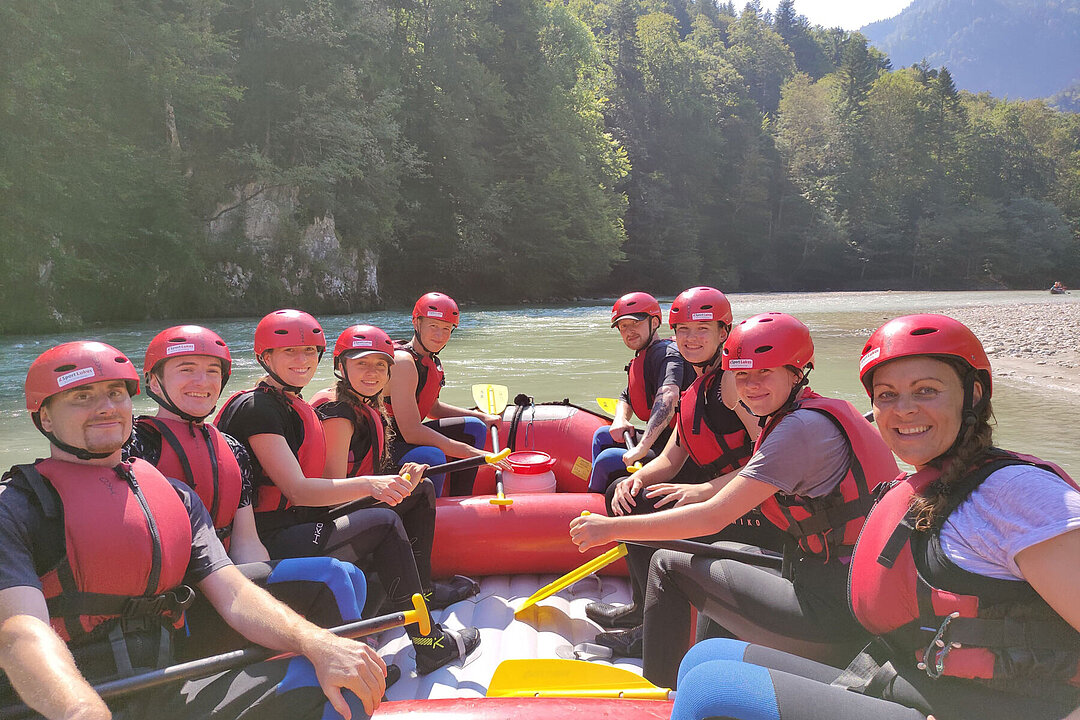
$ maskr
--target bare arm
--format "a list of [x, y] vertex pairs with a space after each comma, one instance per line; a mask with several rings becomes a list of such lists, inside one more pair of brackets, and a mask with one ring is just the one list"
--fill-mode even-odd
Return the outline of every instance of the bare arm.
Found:
[[323, 476], [327, 478], [346, 478], [348, 470], [348, 456], [354, 433], [354, 424], [346, 418], [327, 418], [322, 420], [322, 423], [326, 445], [326, 458], [323, 472]]
[[68, 648], [50, 626], [45, 598], [37, 588], [20, 586], [0, 590], [0, 664], [20, 698], [31, 708], [49, 719], [94, 720], [111, 718], [111, 713], [106, 705], [80, 673]]
[[766, 483], [737, 475], [713, 497], [703, 502], [645, 515], [610, 517], [591, 515], [575, 518], [570, 525], [571, 538], [582, 552], [618, 540], [660, 540], [681, 539], [709, 535], [721, 530], [777, 492], [777, 488]]
[[1015, 557], [1016, 564], [1027, 581], [1054, 610], [1074, 628], [1080, 631], [1080, 573], [1064, 571], [1068, 568], [1074, 567], [1080, 554], [1080, 528], [1054, 537], [1020, 551]]
[[633, 430], [633, 426], [631, 421], [632, 409], [628, 403], [620, 397], [617, 402], [615, 416], [609, 429], [609, 433], [614, 441], [620, 444], [624, 444], [624, 433]]
[[269, 554], [258, 535], [252, 506], [249, 505], [238, 509], [234, 517], [232, 532], [230, 537], [229, 554], [234, 563], [239, 564], [257, 562], [265, 562], [270, 560]]
[[479, 410], [464, 408], [448, 404], [438, 399], [433, 406], [430, 415], [433, 418], [468, 417], [474, 417], [484, 422], [489, 426], [499, 420], [499, 416], [489, 414]]
[[444, 452], [448, 457], [461, 458], [472, 457], [485, 454], [482, 450], [452, 439], [424, 425], [417, 406], [415, 393], [418, 381], [415, 365], [410, 354], [404, 351], [397, 351], [395, 355], [395, 362], [388, 387], [392, 403], [395, 421], [403, 439], [410, 444], [436, 447]]
[[669, 425], [677, 407], [680, 393], [676, 385], [667, 384], [660, 387], [657, 392], [650, 413], [650, 417], [642, 436], [633, 449], [624, 454], [623, 459], [629, 465], [643, 458], [647, 453], [660, 435]]
[[228, 566], [212, 573], [199, 584], [200, 589], [226, 622], [250, 641], [271, 649], [298, 653], [305, 656], [312, 662], [323, 691], [335, 709], [345, 717], [350, 717], [349, 709], [341, 694], [341, 689], [349, 689], [360, 698], [369, 715], [377, 707], [385, 689], [385, 664], [375, 651], [364, 643], [341, 638], [307, 621], [259, 587], [245, 578], [235, 566]]
[[687, 451], [677, 444], [677, 433], [672, 433], [667, 444], [661, 453], [643, 466], [643, 468], [620, 482], [615, 491], [613, 498], [613, 510], [616, 515], [629, 514], [636, 501], [636, 497], [644, 488], [668, 481], [678, 473], [688, 457]]
[[264, 433], [250, 436], [249, 440], [252, 450], [266, 473], [274, 483], [291, 502], [298, 505], [318, 507], [334, 505], [366, 497], [375, 497], [392, 505], [398, 503], [411, 492], [413, 485], [400, 476], [363, 476], [348, 478], [306, 478], [297, 459], [283, 436], [271, 433]]

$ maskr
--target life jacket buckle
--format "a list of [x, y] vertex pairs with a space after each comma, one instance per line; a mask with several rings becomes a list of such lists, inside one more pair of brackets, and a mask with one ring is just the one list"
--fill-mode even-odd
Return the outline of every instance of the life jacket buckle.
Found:
[[127, 600], [121, 613], [122, 621], [129, 621], [141, 618], [167, 616], [176, 620], [184, 610], [191, 605], [195, 597], [194, 590], [186, 585], [181, 585], [173, 589], [152, 597], [134, 597]]
[[[923, 669], [931, 679], [939, 679], [944, 672], [945, 661], [952, 649], [960, 647], [960, 643], [946, 641], [945, 636], [950, 623], [961, 614], [957, 610], [944, 618], [944, 619], [933, 638], [924, 651], [923, 656], [923, 661], [918, 664], [919, 669]], [[933, 662], [928, 662], [929, 658], [933, 658]]]

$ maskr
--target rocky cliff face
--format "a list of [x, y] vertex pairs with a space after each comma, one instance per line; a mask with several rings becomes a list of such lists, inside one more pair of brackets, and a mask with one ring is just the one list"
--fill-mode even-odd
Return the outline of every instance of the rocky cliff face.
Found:
[[315, 218], [306, 218], [297, 187], [263, 186], [252, 183], [237, 189], [234, 202], [220, 205], [207, 225], [208, 240], [219, 248], [221, 260], [217, 264], [218, 276], [207, 280], [215, 284], [224, 284], [226, 293], [237, 305], [237, 311], [262, 312], [269, 296], [278, 298], [273, 304], [287, 304], [280, 299], [284, 295], [295, 305], [326, 312], [343, 312], [372, 307], [380, 303], [376, 252], [370, 248], [343, 247], [331, 212]]

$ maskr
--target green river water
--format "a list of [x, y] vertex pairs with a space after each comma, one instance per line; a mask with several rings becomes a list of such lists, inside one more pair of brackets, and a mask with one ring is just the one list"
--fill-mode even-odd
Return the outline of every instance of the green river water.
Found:
[[[615, 396], [626, 382], [624, 367], [630, 356], [616, 332], [609, 329], [610, 301], [592, 301], [571, 306], [464, 307], [462, 324], [441, 356], [448, 374], [442, 397], [450, 403], [472, 406], [470, 387], [475, 383], [500, 383], [509, 386], [510, 396], [525, 392], [539, 402], [566, 399], [595, 410], [595, 396]], [[852, 400], [860, 409], [869, 409], [869, 402], [857, 379], [858, 353], [870, 332], [886, 320], [897, 315], [963, 306], [1010, 304], [1046, 300], [1046, 292], [1012, 292], [948, 293], [934, 292], [730, 294], [736, 320], [765, 311], [785, 311], [802, 319], [811, 328], [816, 346], [816, 363], [810, 382], [816, 391]], [[22, 384], [27, 367], [36, 356], [52, 345], [74, 339], [98, 339], [124, 350], [140, 368], [147, 343], [166, 323], [158, 321], [104, 327], [79, 333], [0, 337], [0, 467], [28, 461], [47, 452], [47, 442], [34, 428], [23, 406]], [[995, 378], [994, 402], [998, 424], [995, 436], [999, 445], [1053, 460], [1080, 477], [1080, 435], [1074, 423], [1077, 393], [1046, 390], [1012, 380]], [[203, 321], [222, 335], [232, 350], [235, 368], [227, 391], [249, 387], [261, 373], [251, 351], [255, 318]], [[403, 311], [320, 317], [329, 340], [350, 324], [367, 322], [385, 328], [393, 337], [407, 337], [411, 328], [408, 314]], [[333, 382], [329, 352], [322, 362], [308, 394]], [[136, 399], [136, 412], [150, 412], [154, 403], [142, 395]], [[665, 311], [671, 298], [662, 298]]]

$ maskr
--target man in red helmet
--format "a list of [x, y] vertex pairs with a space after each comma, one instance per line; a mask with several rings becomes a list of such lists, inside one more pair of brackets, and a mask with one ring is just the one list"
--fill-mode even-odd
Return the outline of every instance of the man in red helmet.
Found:
[[[6, 472], [0, 490], [0, 665], [11, 687], [24, 702], [47, 718], [111, 718], [112, 713], [88, 682], [169, 664], [172, 637], [193, 594], [189, 582], [205, 594], [227, 623], [255, 643], [305, 657], [265, 662], [115, 703], [119, 715], [128, 717], [186, 718], [246, 716], [257, 703], [276, 702], [289, 717], [357, 716], [374, 711], [384, 691], [385, 664], [368, 645], [338, 637], [310, 623], [251, 583], [232, 565], [197, 494], [180, 481], [170, 481], [144, 460], [122, 461], [121, 449], [132, 430], [132, 397], [139, 389], [139, 375], [124, 354], [101, 342], [71, 342], [47, 350], [31, 366], [26, 379], [26, 404], [38, 429], [51, 441], [50, 457]], [[10, 691], [0, 688], [4, 700], [14, 700]]]
[[[660, 305], [652, 295], [642, 292], [631, 292], [619, 298], [612, 308], [611, 327], [618, 329], [623, 342], [636, 355], [626, 367], [629, 382], [619, 398], [614, 419], [610, 427], [599, 428], [594, 435], [592, 447], [593, 461], [589, 484], [590, 491], [603, 493], [614, 479], [624, 476], [626, 468], [641, 460], [654, 457], [653, 447], [664, 447], [674, 428], [674, 417], [680, 393], [688, 387], [694, 378], [693, 369], [686, 365], [673, 339], [656, 337], [662, 321]], [[631, 423], [632, 414], [647, 425], [643, 432], [637, 432]], [[633, 446], [627, 449], [623, 444], [632, 440]]]
[[[438, 353], [444, 349], [461, 318], [456, 302], [444, 293], [428, 292], [418, 299], [412, 312], [413, 336], [410, 341], [396, 343], [395, 360], [390, 379], [386, 403], [396, 437], [391, 449], [392, 460], [397, 465], [407, 462], [434, 465], [445, 463], [448, 458], [465, 458], [483, 455], [488, 426], [499, 421], [498, 416], [447, 404], [438, 398], [445, 379]], [[437, 495], [470, 495], [477, 471], [473, 469], [452, 474], [448, 491], [443, 490], [444, 478], [438, 474], [430, 478], [435, 485]]]
[[[157, 415], [137, 417], [131, 438], [123, 450], [125, 459], [142, 458], [168, 477], [183, 482], [196, 491], [211, 516], [216, 531], [233, 560], [247, 576], [308, 619], [326, 628], [359, 620], [367, 596], [365, 575], [353, 564], [328, 557], [295, 558], [273, 561], [258, 535], [252, 504], [253, 470], [245, 445], [205, 421], [215, 408], [232, 369], [231, 352], [222, 338], [210, 329], [192, 324], [167, 328], [153, 337], [146, 351], [143, 370], [146, 392], [158, 405]], [[188, 612], [189, 633], [182, 639], [181, 654], [185, 657], [198, 657], [242, 647], [244, 641], [222, 623], [218, 614], [200, 597]]]
[[[735, 404], [734, 377], [720, 368], [721, 353], [732, 324], [732, 309], [725, 295], [716, 288], [702, 286], [688, 289], [676, 297], [669, 311], [669, 326], [675, 334], [678, 350], [690, 368], [691, 385], [681, 394], [676, 417], [676, 429], [659, 455], [640, 470], [609, 485], [605, 497], [609, 516], [646, 515], [703, 502], [716, 493], [750, 459], [756, 418]], [[591, 602], [585, 611], [589, 618], [607, 628], [629, 628], [624, 632], [601, 633], [596, 640], [621, 655], [640, 656], [643, 636], [642, 622], [645, 590], [653, 549], [630, 545], [628, 559], [634, 601], [626, 606]], [[766, 524], [759, 515], [751, 511], [710, 539], [733, 541], [760, 548], [780, 548], [780, 533]]]

